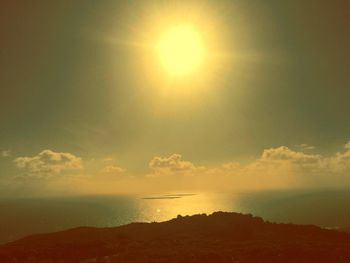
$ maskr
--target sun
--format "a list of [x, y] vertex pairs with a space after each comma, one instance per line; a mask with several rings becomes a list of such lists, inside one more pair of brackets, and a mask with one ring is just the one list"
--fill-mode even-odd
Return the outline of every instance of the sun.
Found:
[[201, 35], [190, 26], [177, 26], [172, 28], [167, 31], [161, 36], [157, 46], [157, 52], [161, 63], [164, 68], [169, 74], [177, 76], [182, 75], [186, 75], [194, 72], [201, 65], [203, 61], [205, 56], [205, 52], [201, 37]]

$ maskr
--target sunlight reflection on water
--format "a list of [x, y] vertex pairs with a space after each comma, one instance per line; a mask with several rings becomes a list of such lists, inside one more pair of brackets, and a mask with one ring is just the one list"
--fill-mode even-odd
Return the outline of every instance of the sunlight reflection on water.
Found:
[[[204, 213], [209, 214], [215, 211], [241, 211], [240, 207], [238, 203], [232, 195], [199, 193], [201, 194], [189, 194], [169, 194], [146, 196], [131, 197], [129, 204], [133, 203], [133, 211], [130, 211], [128, 222], [158, 222], [168, 220], [177, 216], [178, 215], [187, 215], [200, 214]], [[120, 205], [118, 201], [114, 210], [113, 220], [112, 217], [108, 225], [112, 226], [120, 224]]]
[[235, 205], [233, 199], [223, 195], [200, 194], [181, 196], [177, 198], [168, 199], [170, 198], [146, 199], [140, 199], [139, 204], [140, 221], [161, 221], [168, 220], [175, 217], [180, 214], [181, 215], [189, 215], [205, 213], [211, 213], [218, 210], [227, 211], [236, 211], [239, 209]]
[[276, 222], [304, 224], [314, 224], [327, 227], [349, 227], [350, 217], [348, 206], [350, 199], [350, 190], [342, 191], [286, 191], [238, 193], [170, 193], [158, 195], [138, 196], [83, 196], [48, 198], [9, 199], [0, 201], [0, 243], [11, 241], [30, 234], [57, 231], [81, 226], [112, 227], [133, 222], [156, 222], [168, 220], [180, 214], [184, 216], [204, 213], [209, 214], [215, 211], [222, 211], [248, 213]]

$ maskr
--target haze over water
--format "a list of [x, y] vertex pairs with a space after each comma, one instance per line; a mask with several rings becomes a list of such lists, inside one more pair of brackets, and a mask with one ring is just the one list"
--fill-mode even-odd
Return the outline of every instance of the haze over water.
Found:
[[346, 212], [347, 206], [350, 201], [350, 193], [346, 191], [317, 191], [312, 192], [298, 191], [276, 192], [234, 193], [176, 193], [158, 194], [143, 196], [91, 196], [48, 198], [18, 199], [3, 199], [0, 203], [1, 214], [0, 223], [0, 243], [11, 241], [30, 234], [57, 231], [80, 226], [112, 227], [133, 222], [148, 222], [169, 220], [179, 215], [189, 215], [203, 213], [211, 213], [215, 211], [230, 211], [254, 214], [275, 222], [279, 222], [303, 224], [314, 224], [325, 227], [349, 227], [350, 217], [350, 212]]

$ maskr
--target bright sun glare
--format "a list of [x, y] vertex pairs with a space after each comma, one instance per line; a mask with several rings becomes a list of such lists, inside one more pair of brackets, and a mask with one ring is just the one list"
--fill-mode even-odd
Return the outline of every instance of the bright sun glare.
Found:
[[199, 33], [194, 30], [188, 26], [177, 26], [164, 33], [161, 37], [158, 43], [157, 48], [158, 53], [161, 63], [168, 72], [172, 75], [185, 75], [194, 72], [200, 65], [203, 61], [205, 54], [203, 45], [202, 40]]

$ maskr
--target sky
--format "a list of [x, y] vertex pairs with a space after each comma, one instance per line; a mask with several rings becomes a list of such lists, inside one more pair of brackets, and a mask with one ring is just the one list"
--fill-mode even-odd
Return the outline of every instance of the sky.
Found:
[[[345, 0], [327, 1], [310, 0], [262, 1], [233, 0], [229, 1], [82, 1], [5, 1], [0, 10], [1, 37], [0, 46], [0, 188], [9, 195], [15, 195], [54, 192], [58, 194], [70, 193], [138, 192], [163, 189], [178, 191], [218, 189], [222, 190], [303, 187], [340, 187], [348, 184], [350, 172], [350, 82], [349, 78], [350, 70], [350, 2]], [[206, 61], [193, 73], [186, 76], [170, 77], [162, 67], [152, 47], [156, 45], [163, 33], [178, 25], [190, 25], [201, 35], [206, 51]]]

